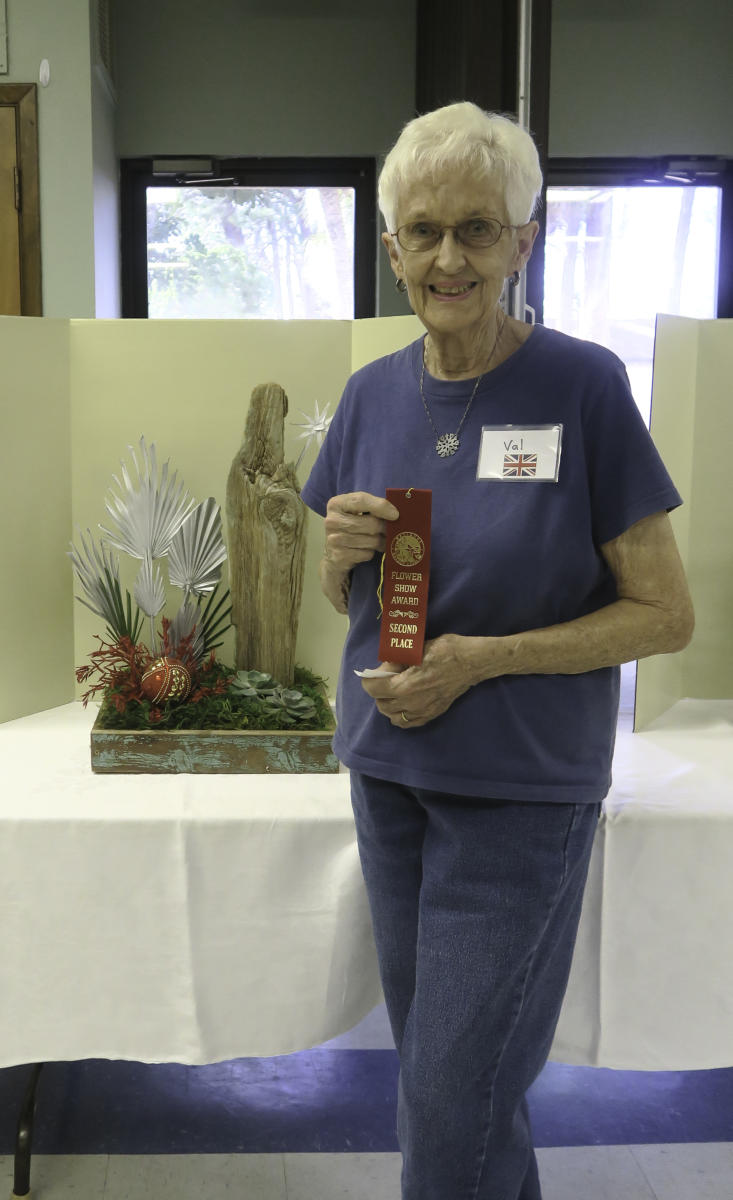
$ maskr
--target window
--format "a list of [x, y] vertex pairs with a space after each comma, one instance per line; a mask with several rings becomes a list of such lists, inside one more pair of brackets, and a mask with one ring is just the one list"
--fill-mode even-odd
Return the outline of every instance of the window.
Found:
[[730, 170], [726, 161], [687, 160], [660, 164], [559, 160], [549, 165], [546, 212], [544, 324], [610, 347], [625, 362], [637, 403], [648, 422], [650, 413], [655, 322], [658, 312], [707, 318], [722, 314], [731, 297], [723, 266], [730, 241], [725, 229], [726, 204], [730, 198]]
[[[648, 424], [650, 417], [655, 321], [658, 312], [698, 317], [733, 316], [733, 164], [725, 159], [693, 160], [549, 160], [547, 176], [544, 282], [544, 324], [610, 347], [625, 362], [634, 397]], [[621, 713], [633, 711], [636, 663], [626, 663], [621, 670]]]
[[374, 315], [376, 239], [374, 160], [145, 160], [122, 160], [122, 196], [123, 316], [185, 318], [347, 319]]

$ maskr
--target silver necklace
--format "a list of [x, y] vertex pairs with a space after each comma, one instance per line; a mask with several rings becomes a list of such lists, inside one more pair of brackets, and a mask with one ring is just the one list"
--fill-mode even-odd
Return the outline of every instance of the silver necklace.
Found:
[[438, 455], [444, 458], [454, 455], [461, 445], [459, 436], [474, 399], [480, 383], [493, 358], [506, 322], [502, 322], [484, 372], [477, 378], [471, 394], [455, 433], [446, 433], [439, 435], [430, 413], [423, 389], [425, 370], [425, 354], [423, 348], [423, 360], [419, 386], [421, 398], [426, 415], [436, 437], [435, 449]]

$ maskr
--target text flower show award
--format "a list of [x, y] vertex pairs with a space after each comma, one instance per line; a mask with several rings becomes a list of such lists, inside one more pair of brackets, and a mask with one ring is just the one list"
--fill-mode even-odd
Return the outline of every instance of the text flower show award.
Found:
[[383, 566], [381, 631], [379, 649], [380, 660], [408, 665], [418, 664], [422, 661], [426, 624], [429, 581], [431, 514], [432, 491], [428, 489], [405, 489], [387, 488], [386, 497], [399, 511], [399, 519], [386, 523], [386, 545]]

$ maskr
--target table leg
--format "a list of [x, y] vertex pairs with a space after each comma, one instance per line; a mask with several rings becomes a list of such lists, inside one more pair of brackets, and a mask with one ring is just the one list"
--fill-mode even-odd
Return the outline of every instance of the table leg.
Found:
[[30, 1196], [30, 1172], [33, 1126], [35, 1111], [37, 1086], [43, 1063], [33, 1064], [18, 1120], [15, 1148], [14, 1169], [14, 1189], [10, 1200], [27, 1200]]

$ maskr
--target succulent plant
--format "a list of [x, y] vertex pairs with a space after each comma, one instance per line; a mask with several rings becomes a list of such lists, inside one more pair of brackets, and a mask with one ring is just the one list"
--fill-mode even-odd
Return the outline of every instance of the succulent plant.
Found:
[[294, 724], [300, 721], [310, 721], [316, 714], [314, 702], [296, 689], [288, 689], [278, 686], [273, 694], [268, 696], [264, 706], [267, 711], [278, 714], [285, 722]]
[[239, 670], [230, 685], [231, 690], [248, 698], [260, 700], [263, 704], [264, 711], [277, 716], [286, 724], [311, 721], [316, 715], [316, 708], [312, 700], [296, 689], [288, 689], [279, 684], [268, 674], [254, 670]]
[[249, 670], [239, 670], [231, 682], [231, 689], [248, 698], [261, 700], [274, 693], [277, 687], [276, 681], [268, 674], [253, 669]]

